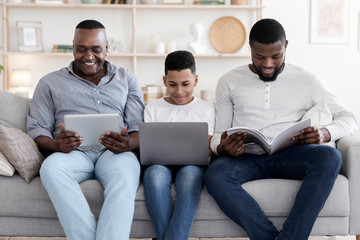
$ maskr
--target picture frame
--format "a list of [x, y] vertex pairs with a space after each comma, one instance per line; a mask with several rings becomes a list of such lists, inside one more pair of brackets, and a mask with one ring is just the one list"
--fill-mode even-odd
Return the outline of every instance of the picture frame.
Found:
[[360, 53], [360, 10], [358, 13], [358, 50]]
[[178, 5], [183, 5], [185, 4], [185, 0], [162, 0], [161, 4], [162, 3], [163, 4]]
[[42, 32], [42, 23], [40, 22], [22, 21], [18, 21], [16, 22], [17, 28], [18, 50], [20, 51], [33, 52], [39, 52], [43, 51]]
[[310, 0], [310, 7], [310, 43], [349, 43], [349, 0]]

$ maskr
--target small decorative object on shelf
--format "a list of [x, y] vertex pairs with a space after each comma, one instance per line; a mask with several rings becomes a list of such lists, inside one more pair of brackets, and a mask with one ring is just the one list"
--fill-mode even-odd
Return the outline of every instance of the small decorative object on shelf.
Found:
[[[102, 4], [126, 4], [126, 0], [102, 0]], [[95, 1], [96, 4], [96, 0], [81, 0], [84, 1]]]
[[185, 0], [162, 0], [162, 4], [185, 4]]
[[21, 0], [7, 0], [8, 3], [20, 3], [23, 1]]
[[64, 44], [60, 45], [53, 45], [52, 52], [65, 53], [72, 53], [73, 51], [73, 45], [67, 45]]
[[200, 94], [200, 98], [205, 101], [211, 102], [214, 101], [214, 95], [212, 91], [210, 90], [201, 90]]
[[147, 85], [143, 87], [142, 88], [144, 101], [146, 102], [150, 102], [154, 100], [156, 100], [164, 96], [163, 89], [160, 85]]
[[42, 38], [42, 23], [40, 22], [17, 21], [17, 27], [18, 47], [19, 51], [25, 51], [30, 52], [43, 51]]
[[140, 3], [143, 4], [157, 4], [158, 2], [158, 0], [140, 0]]
[[54, 5], [58, 4], [62, 4], [67, 3], [67, 0], [63, 1], [65, 0], [33, 0], [30, 2], [38, 4], [54, 4]]
[[247, 5], [248, 4], [248, 0], [231, 0], [231, 5]]
[[175, 42], [175, 40], [170, 40], [172, 41], [168, 41], [166, 44], [166, 53], [168, 54], [177, 50], [176, 40]]
[[120, 52], [124, 51], [125, 47], [123, 43], [121, 41], [113, 39], [114, 38], [108, 38], [108, 52], [114, 54], [120, 53]]
[[158, 54], [165, 54], [165, 43], [160, 41], [156, 43], [155, 48], [155, 53]]
[[201, 44], [201, 40], [204, 32], [204, 28], [203, 24], [199, 22], [196, 22], [190, 25], [190, 32], [193, 37], [194, 40], [193, 41], [189, 43], [189, 50], [194, 54], [201, 54], [205, 53], [206, 48], [202, 42]]
[[230, 16], [225, 16], [227, 17], [222, 17], [216, 20], [212, 25], [210, 29], [210, 41], [213, 46], [218, 52], [223, 53], [234, 53], [241, 49], [245, 42], [246, 38], [246, 31], [244, 26], [240, 20], [234, 17]]

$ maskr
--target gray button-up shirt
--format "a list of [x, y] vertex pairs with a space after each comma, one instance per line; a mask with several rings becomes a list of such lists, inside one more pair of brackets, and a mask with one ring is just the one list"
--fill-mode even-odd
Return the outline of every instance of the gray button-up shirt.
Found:
[[127, 69], [113, 65], [106, 61], [107, 71], [107, 75], [102, 78], [98, 85], [92, 83], [77, 76], [73, 71], [73, 62], [67, 67], [51, 73], [45, 76], [41, 79], [36, 87], [33, 98], [30, 104], [30, 110], [27, 119], [27, 133], [34, 139], [40, 136], [47, 136], [54, 139], [60, 132], [59, 124], [63, 123], [64, 115], [69, 114], [91, 114], [118, 113], [120, 118], [120, 127], [128, 126], [128, 132], [138, 131], [138, 125], [143, 119], [143, 113], [144, 105], [142, 92], [135, 74]]

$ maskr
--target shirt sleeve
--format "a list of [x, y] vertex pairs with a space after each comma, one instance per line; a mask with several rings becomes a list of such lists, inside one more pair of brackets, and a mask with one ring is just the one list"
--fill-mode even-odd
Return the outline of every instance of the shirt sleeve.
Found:
[[143, 121], [143, 115], [144, 107], [143, 98], [143, 94], [137, 78], [133, 72], [127, 71], [126, 77], [128, 78], [129, 87], [127, 100], [126, 105], [124, 112], [124, 116], [125, 124], [126, 122], [128, 128], [128, 132], [139, 131], [139, 126], [138, 128], [139, 123]]
[[50, 89], [43, 79], [41, 79], [36, 87], [33, 97], [30, 103], [30, 108], [29, 112], [27, 116], [27, 133], [34, 139], [40, 136], [45, 136], [53, 138], [53, 134], [52, 133], [54, 129], [55, 121], [54, 115], [55, 109], [52, 98], [51, 97], [51, 93]]
[[214, 136], [215, 126], [215, 106], [211, 103], [210, 102], [210, 106], [209, 108], [210, 114], [208, 120], [207, 119], [208, 125], [208, 134], [212, 136], [213, 134]]
[[152, 115], [153, 114], [152, 111], [151, 104], [148, 103], [145, 107], [144, 114], [144, 122], [154, 122], [154, 119]]
[[217, 147], [220, 143], [222, 133], [232, 126], [233, 110], [233, 104], [231, 98], [231, 93], [225, 77], [222, 77], [219, 81], [216, 89], [215, 98], [216, 116], [215, 120], [216, 122], [214, 135], [213, 135], [210, 146], [213, 152], [218, 155], [217, 151]]
[[335, 141], [345, 136], [353, 134], [357, 131], [358, 127], [356, 119], [354, 115], [342, 104], [328, 88], [323, 81], [319, 78], [315, 76], [315, 77], [312, 89], [313, 89], [313, 93], [314, 105], [322, 101], [325, 101], [329, 108], [331, 112], [333, 120], [329, 125], [325, 126], [329, 131], [331, 136], [331, 141]]

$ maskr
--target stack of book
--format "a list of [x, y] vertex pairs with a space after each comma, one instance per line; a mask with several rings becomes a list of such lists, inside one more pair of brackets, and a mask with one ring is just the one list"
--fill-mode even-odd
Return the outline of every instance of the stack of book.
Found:
[[102, 0], [102, 4], [126, 4], [126, 0]]
[[65, 53], [72, 53], [73, 51], [73, 45], [53, 45], [52, 52]]
[[195, 0], [193, 4], [196, 5], [225, 5], [225, 4], [224, 0]]
[[150, 102], [158, 99], [164, 96], [162, 90], [161, 86], [159, 85], [147, 85], [143, 87], [142, 88], [144, 101], [146, 102]]

